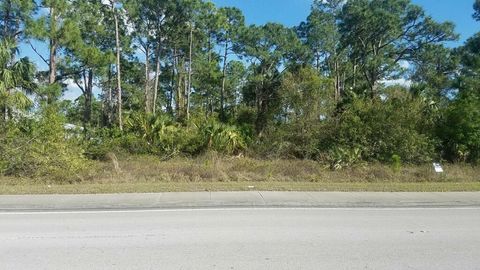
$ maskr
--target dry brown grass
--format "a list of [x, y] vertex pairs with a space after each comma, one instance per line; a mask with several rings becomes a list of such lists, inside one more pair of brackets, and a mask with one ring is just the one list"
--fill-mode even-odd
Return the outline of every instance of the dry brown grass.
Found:
[[327, 165], [308, 160], [260, 160], [243, 157], [225, 157], [210, 153], [194, 159], [186, 158], [177, 158], [167, 161], [163, 161], [155, 157], [147, 156], [132, 156], [119, 159], [120, 172], [116, 172], [113, 165], [107, 161], [96, 165], [94, 172], [84, 176], [86, 182], [109, 182], [236, 182], [302, 182], [325, 183], [359, 183], [390, 182], [407, 183], [430, 182], [480, 182], [480, 167], [461, 164], [445, 164], [445, 174], [436, 174], [430, 165], [414, 166], [405, 166], [397, 172], [387, 165], [377, 164], [366, 164], [346, 169], [335, 171], [330, 170]]
[[91, 183], [69, 184], [56, 185], [36, 184], [10, 185], [0, 185], [0, 194], [91, 194], [114, 193], [145, 193], [168, 192], [233, 191], [314, 191], [328, 192], [330, 191], [347, 192], [447, 192], [480, 191], [480, 182], [466, 183], [432, 183], [428, 182], [420, 183], [324, 183], [302, 182], [208, 182], [186, 183], [149, 182], [145, 183], [141, 182], [133, 183]]
[[[80, 176], [67, 176], [64, 182], [53, 182], [46, 179], [24, 179], [0, 177], [0, 193], [6, 194], [27, 193], [45, 193], [124, 192], [187, 191], [208, 190], [248, 190], [248, 186], [253, 186], [257, 189], [268, 190], [279, 190], [372, 191], [457, 191], [480, 190], [480, 167], [462, 164], [452, 165], [445, 165], [445, 174], [437, 175], [429, 165], [419, 166], [405, 166], [397, 172], [387, 165], [377, 164], [366, 164], [338, 171], [331, 171], [327, 165], [307, 160], [260, 160], [243, 157], [224, 157], [212, 152], [197, 158], [177, 158], [166, 161], [150, 156], [125, 156], [118, 159], [119, 170], [115, 168], [115, 164], [110, 161], [94, 163], [89, 171]], [[48, 185], [57, 187], [53, 191]]]

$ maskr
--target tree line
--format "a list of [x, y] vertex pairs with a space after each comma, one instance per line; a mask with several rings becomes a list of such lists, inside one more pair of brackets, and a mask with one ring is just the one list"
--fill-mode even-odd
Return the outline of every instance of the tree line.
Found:
[[[412, 4], [410, 0], [314, 0], [308, 17], [296, 27], [287, 27], [281, 24], [247, 25], [240, 9], [233, 7], [216, 7], [212, 2], [201, 0], [1, 0], [0, 5], [0, 104], [5, 154], [9, 145], [23, 136], [26, 143], [33, 137], [34, 130], [67, 123], [81, 126], [81, 142], [75, 142], [86, 155], [102, 148], [120, 147], [134, 153], [148, 153], [169, 156], [175, 154], [196, 154], [209, 149], [235, 154], [242, 152], [269, 157], [306, 158], [331, 161], [333, 167], [347, 166], [360, 160], [385, 162], [399, 158], [405, 162], [418, 163], [441, 159], [476, 162], [480, 157], [480, 131], [478, 79], [480, 34], [473, 36], [462, 46], [454, 48], [445, 44], [458, 39], [453, 22], [436, 22], [422, 7]], [[42, 70], [17, 52], [20, 45], [29, 47], [48, 69]], [[74, 85], [83, 94], [74, 101], [62, 100], [62, 94], [71, 90]], [[480, 20], [480, 4], [478, 0], [473, 3], [475, 20]], [[57, 132], [70, 132], [56, 128]]]

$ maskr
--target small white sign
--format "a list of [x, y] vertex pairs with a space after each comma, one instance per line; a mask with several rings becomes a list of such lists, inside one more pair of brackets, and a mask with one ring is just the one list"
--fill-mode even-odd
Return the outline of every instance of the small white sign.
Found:
[[440, 163], [433, 163], [433, 166], [436, 173], [443, 173], [444, 171], [444, 170]]

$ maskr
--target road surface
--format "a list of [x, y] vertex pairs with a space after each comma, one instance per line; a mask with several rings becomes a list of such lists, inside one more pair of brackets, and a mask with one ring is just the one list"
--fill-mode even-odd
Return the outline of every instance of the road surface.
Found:
[[247, 208], [243, 209], [183, 209], [68, 212], [0, 212], [0, 269], [91, 269], [260, 269], [264, 270], [299, 269], [463, 269], [480, 269], [480, 208], [357, 208], [319, 209], [267, 208], [263, 209]]

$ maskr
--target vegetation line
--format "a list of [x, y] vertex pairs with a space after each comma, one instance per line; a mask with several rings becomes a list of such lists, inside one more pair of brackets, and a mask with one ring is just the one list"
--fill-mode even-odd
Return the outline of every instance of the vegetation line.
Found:
[[[0, 2], [0, 182], [5, 193], [43, 192], [44, 185], [52, 185], [57, 192], [160, 190], [189, 190], [190, 186], [211, 189], [242, 190], [248, 181], [267, 190], [316, 190], [324, 186], [329, 190], [407, 190], [417, 188], [421, 190], [477, 190], [477, 165], [480, 160], [480, 34], [476, 34], [459, 47], [452, 48], [446, 43], [459, 39], [453, 23], [436, 21], [421, 7], [408, 0], [313, 0], [310, 15], [293, 28], [277, 23], [247, 25], [242, 11], [235, 7], [218, 7], [208, 0], [65, 0], [47, 1], [16, 0]], [[442, 162], [446, 173], [438, 174], [431, 169], [432, 162]], [[480, 22], [480, 0], [475, 0], [473, 18]], [[18, 54], [21, 46], [32, 48], [31, 55]], [[82, 94], [73, 100], [66, 98], [74, 93], [77, 88]], [[36, 64], [29, 59], [36, 54], [44, 61]]]

